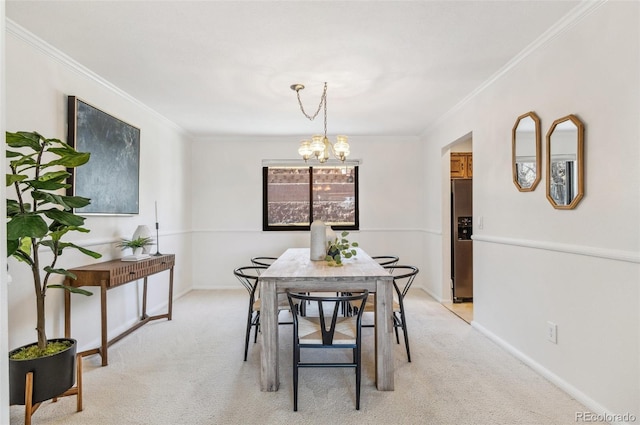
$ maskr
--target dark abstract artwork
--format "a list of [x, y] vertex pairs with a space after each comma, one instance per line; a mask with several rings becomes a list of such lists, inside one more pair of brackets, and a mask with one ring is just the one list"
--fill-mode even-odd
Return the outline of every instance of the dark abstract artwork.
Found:
[[91, 153], [90, 162], [74, 170], [73, 185], [73, 195], [91, 198], [91, 204], [83, 208], [75, 209], [80, 214], [128, 215], [139, 213], [139, 169], [140, 147], [140, 130], [88, 104], [74, 96], [68, 96], [69, 132], [68, 142], [79, 151]]

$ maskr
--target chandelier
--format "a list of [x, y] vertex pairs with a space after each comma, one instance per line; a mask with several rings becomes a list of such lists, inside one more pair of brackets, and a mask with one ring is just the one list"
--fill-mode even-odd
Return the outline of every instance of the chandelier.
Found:
[[301, 84], [294, 84], [289, 87], [296, 92], [299, 106], [304, 116], [310, 120], [315, 120], [322, 107], [324, 112], [324, 136], [320, 135], [313, 135], [311, 140], [303, 140], [300, 144], [298, 152], [306, 162], [313, 156], [321, 163], [326, 162], [331, 155], [343, 162], [350, 153], [348, 141], [348, 137], [343, 135], [338, 135], [335, 144], [332, 144], [327, 137], [327, 84], [325, 81], [323, 92], [317, 109], [313, 115], [310, 115], [305, 112], [300, 96], [300, 91], [306, 87]]

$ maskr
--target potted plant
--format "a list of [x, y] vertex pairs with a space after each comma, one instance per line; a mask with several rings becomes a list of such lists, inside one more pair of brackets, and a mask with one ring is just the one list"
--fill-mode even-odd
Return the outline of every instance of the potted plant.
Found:
[[[7, 225], [7, 254], [30, 267], [35, 297], [37, 342], [10, 351], [10, 404], [25, 404], [25, 377], [27, 372], [34, 371], [33, 394], [33, 404], [58, 396], [75, 384], [75, 339], [62, 339], [48, 340], [46, 334], [45, 297], [49, 288], [57, 288], [90, 296], [91, 292], [65, 285], [63, 278], [76, 279], [75, 275], [63, 268], [56, 267], [59, 258], [66, 249], [75, 249], [93, 258], [100, 258], [101, 254], [62, 240], [68, 232], [90, 232], [83, 227], [85, 218], [75, 214], [72, 209], [84, 207], [91, 202], [88, 198], [61, 195], [60, 192], [71, 186], [66, 181], [72, 174], [67, 170], [83, 165], [89, 160], [90, 154], [78, 152], [68, 144], [57, 139], [48, 139], [36, 132], [6, 132], [6, 155], [11, 173], [6, 174], [6, 186], [14, 189], [14, 194], [8, 193], [6, 203]], [[43, 258], [42, 251], [49, 249], [52, 257]]]
[[340, 236], [331, 241], [328, 242], [327, 256], [325, 258], [329, 266], [342, 266], [342, 258], [350, 258], [357, 255], [357, 251], [353, 248], [359, 247], [357, 242], [351, 242], [346, 238], [350, 233], [346, 231], [343, 231]]
[[143, 236], [132, 239], [123, 239], [115, 245], [123, 250], [131, 247], [134, 256], [140, 253], [144, 247], [149, 246], [153, 244], [153, 238], [149, 237], [141, 237]]

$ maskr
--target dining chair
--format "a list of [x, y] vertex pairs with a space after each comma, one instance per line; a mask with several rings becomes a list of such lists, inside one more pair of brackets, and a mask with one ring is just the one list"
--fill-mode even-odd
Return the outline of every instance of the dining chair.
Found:
[[279, 257], [261, 256], [251, 257], [251, 263], [255, 266], [261, 266], [268, 267]]
[[[293, 317], [293, 410], [298, 411], [298, 386], [299, 368], [354, 368], [356, 375], [356, 410], [360, 409], [361, 365], [361, 323], [362, 315], [368, 294], [368, 290], [361, 290], [348, 295], [331, 296], [317, 295], [310, 295], [287, 291], [287, 295]], [[301, 349], [352, 349], [352, 362], [302, 362], [301, 357]], [[340, 305], [345, 302], [359, 306], [357, 315], [344, 317], [338, 315]], [[309, 301], [315, 310], [316, 305], [318, 316], [300, 316], [298, 307]]]
[[[395, 266], [399, 260], [399, 256], [385, 255], [379, 256], [372, 256], [371, 258], [376, 261], [380, 265], [384, 267], [387, 266]], [[342, 311], [344, 315], [348, 315], [352, 314], [349, 303], [342, 306]], [[370, 300], [371, 303], [371, 298]]]
[[398, 256], [388, 255], [382, 255], [380, 256], [372, 256], [371, 258], [375, 260], [377, 262], [382, 266], [394, 266], [399, 262], [399, 258]]
[[[256, 257], [252, 257], [251, 260], [252, 264], [256, 266], [260, 266], [269, 267], [274, 261], [278, 259], [278, 257], [260, 256]], [[305, 306], [301, 306], [301, 313], [304, 317], [305, 313]]]
[[[408, 361], [411, 362], [410, 349], [406, 321], [406, 317], [404, 303], [404, 299], [419, 271], [418, 267], [406, 265], [388, 265], [383, 267], [388, 270], [393, 277], [394, 294], [393, 307], [393, 324], [397, 343], [400, 344], [398, 328], [402, 329]], [[365, 312], [375, 313], [375, 296], [371, 296], [367, 301], [364, 307]], [[374, 324], [363, 324], [362, 327], [374, 327]], [[352, 303], [351, 308], [356, 312], [355, 307]]]
[[[259, 295], [259, 290], [258, 279], [261, 272], [268, 268], [265, 266], [245, 266], [234, 269], [234, 274], [249, 294], [249, 299], [245, 339], [244, 357], [244, 361], [247, 361], [248, 348], [251, 330], [254, 326], [254, 343], [257, 343], [257, 335], [260, 329], [260, 319], [261, 301]], [[286, 296], [278, 296], [278, 312], [289, 309], [289, 305]], [[279, 322], [279, 324], [291, 324], [294, 322]]]

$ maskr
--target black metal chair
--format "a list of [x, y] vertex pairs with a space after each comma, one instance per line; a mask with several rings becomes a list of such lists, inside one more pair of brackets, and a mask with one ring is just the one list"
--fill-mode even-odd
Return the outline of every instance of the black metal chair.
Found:
[[[278, 259], [278, 257], [260, 256], [256, 257], [251, 258], [252, 265], [259, 266], [269, 267], [274, 261]], [[305, 313], [305, 308], [303, 305], [301, 309], [301, 313], [304, 317]]]
[[[383, 267], [388, 270], [393, 276], [394, 295], [393, 308], [393, 315], [394, 329], [397, 343], [400, 344], [398, 328], [402, 329], [404, 338], [408, 361], [411, 362], [410, 349], [406, 321], [406, 317], [404, 305], [404, 299], [414, 280], [419, 271], [418, 267], [406, 265], [388, 265]], [[375, 297], [371, 296], [365, 305], [365, 312], [375, 312]], [[364, 324], [363, 327], [373, 327], [376, 325], [370, 324]], [[356, 308], [352, 303], [352, 309]]]
[[[385, 255], [380, 256], [372, 256], [371, 258], [377, 262], [382, 266], [386, 268], [386, 266], [395, 266], [399, 260], [399, 256]], [[352, 313], [350, 310], [350, 306], [351, 305], [347, 304], [342, 307], [343, 314], [347, 315], [351, 315]]]
[[385, 267], [386, 266], [395, 266], [399, 261], [399, 257], [397, 256], [387, 255], [384, 255], [380, 256], [372, 256], [371, 258], [378, 262], [381, 266]]
[[277, 257], [263, 256], [257, 256], [251, 258], [251, 264], [255, 266], [259, 266], [267, 268], [276, 260], [277, 260]]
[[[293, 316], [293, 391], [294, 412], [298, 410], [298, 374], [299, 368], [342, 368], [346, 367], [355, 369], [356, 377], [356, 410], [360, 409], [361, 367], [361, 321], [365, 303], [369, 292], [364, 290], [355, 292], [351, 295], [329, 296], [316, 296], [286, 291]], [[301, 357], [301, 350], [302, 349], [352, 349], [352, 362], [302, 362]], [[359, 313], [354, 316], [343, 317], [338, 315], [339, 307], [345, 302], [355, 304], [358, 308]], [[318, 317], [300, 316], [299, 311], [299, 306], [309, 301], [313, 306], [317, 305]]]
[[[267, 266], [247, 266], [234, 269], [234, 274], [249, 294], [249, 301], [247, 317], [244, 356], [244, 361], [247, 361], [248, 348], [251, 330], [254, 326], [254, 343], [257, 343], [257, 337], [260, 327], [260, 319], [261, 301], [259, 296], [258, 283], [260, 272], [266, 270]], [[278, 312], [289, 309], [287, 298], [283, 296], [279, 296], [278, 303]], [[279, 322], [279, 324], [290, 324], [293, 322]]]
[[269, 267], [278, 257], [261, 256], [258, 256], [251, 258], [251, 263], [255, 266], [260, 266]]

